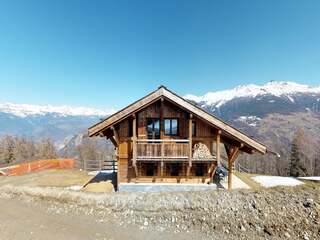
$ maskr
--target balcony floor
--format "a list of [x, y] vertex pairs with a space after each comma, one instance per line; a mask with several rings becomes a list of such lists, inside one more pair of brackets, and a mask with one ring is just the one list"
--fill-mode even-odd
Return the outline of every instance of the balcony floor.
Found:
[[[163, 159], [159, 157], [139, 157], [138, 156], [137, 161], [144, 162], [161, 162], [163, 160], [165, 162], [187, 162], [190, 160], [186, 157], [163, 158]], [[192, 162], [215, 162], [216, 160], [216, 158], [192, 158]]]

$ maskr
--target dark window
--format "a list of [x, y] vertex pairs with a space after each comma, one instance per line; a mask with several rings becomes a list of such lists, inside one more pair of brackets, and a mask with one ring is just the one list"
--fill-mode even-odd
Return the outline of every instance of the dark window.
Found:
[[148, 118], [147, 121], [147, 130], [148, 138], [151, 139], [155, 139], [160, 138], [160, 120], [157, 118]]
[[130, 118], [128, 121], [128, 137], [132, 137], [133, 135], [133, 119]]
[[172, 163], [170, 167], [170, 176], [179, 176], [179, 171], [180, 167], [179, 163]]
[[170, 119], [165, 119], [164, 122], [164, 131], [165, 135], [174, 135], [172, 136], [178, 135], [178, 119], [174, 118]]
[[199, 164], [195, 164], [195, 175], [198, 176], [204, 176], [204, 166], [205, 165], [201, 164], [197, 163]]
[[192, 122], [192, 136], [196, 136], [196, 122]]
[[157, 165], [154, 163], [147, 163], [146, 166], [146, 176], [154, 176], [158, 175], [156, 173]]

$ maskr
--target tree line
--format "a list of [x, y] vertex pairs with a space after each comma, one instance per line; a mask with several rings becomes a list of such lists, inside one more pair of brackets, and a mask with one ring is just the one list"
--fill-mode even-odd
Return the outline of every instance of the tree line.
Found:
[[52, 139], [46, 138], [36, 141], [30, 138], [16, 136], [7, 135], [0, 137], [0, 165], [5, 165], [17, 162], [23, 162], [41, 159], [71, 158], [74, 158], [80, 161], [88, 159], [97, 160], [101, 160], [110, 159], [110, 158], [114, 152], [112, 145], [107, 143], [104, 139], [83, 137], [79, 143], [70, 146], [66, 146], [62, 151], [58, 150]]
[[48, 138], [45, 138], [39, 141], [35, 141], [24, 137], [20, 137], [7, 135], [0, 138], [0, 164], [9, 164], [15, 162], [20, 162], [33, 160], [40, 159], [53, 159], [58, 157], [57, 151], [52, 140]]
[[250, 173], [266, 174], [284, 176], [291, 176], [295, 177], [306, 176], [320, 176], [320, 152], [319, 143], [305, 133], [302, 129], [299, 129], [294, 132], [290, 142], [287, 142], [276, 135], [271, 137], [268, 145], [271, 149], [280, 154], [280, 157], [270, 154], [263, 155], [257, 154], [253, 155], [243, 154], [239, 159], [239, 164], [249, 170]]

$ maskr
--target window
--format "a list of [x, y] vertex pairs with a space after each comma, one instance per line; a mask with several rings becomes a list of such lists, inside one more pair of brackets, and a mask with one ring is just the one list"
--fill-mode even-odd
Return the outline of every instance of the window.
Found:
[[192, 136], [196, 136], [196, 122], [192, 122]]
[[170, 119], [165, 119], [164, 122], [164, 131], [165, 135], [171, 135], [173, 136], [178, 135], [178, 119], [174, 118]]
[[156, 139], [160, 138], [160, 120], [157, 118], [148, 118], [147, 121], [147, 134], [149, 139]]
[[133, 120], [131, 117], [128, 121], [128, 137], [132, 137], [133, 135]]

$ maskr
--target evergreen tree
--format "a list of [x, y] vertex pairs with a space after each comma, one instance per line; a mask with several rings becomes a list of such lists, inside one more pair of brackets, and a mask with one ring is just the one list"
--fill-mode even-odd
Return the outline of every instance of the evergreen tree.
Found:
[[4, 163], [10, 163], [14, 161], [15, 159], [14, 151], [15, 147], [15, 141], [14, 137], [7, 135], [2, 139], [1, 146], [1, 155], [0, 157]]
[[320, 176], [320, 149], [317, 149], [314, 161], [314, 168], [313, 175], [316, 176]]
[[302, 159], [303, 157], [303, 155], [300, 150], [300, 145], [299, 140], [302, 138], [303, 134], [301, 131], [298, 131], [295, 135], [291, 143], [290, 162], [289, 175], [293, 177], [305, 176], [308, 175], [308, 172]]

